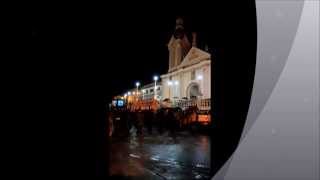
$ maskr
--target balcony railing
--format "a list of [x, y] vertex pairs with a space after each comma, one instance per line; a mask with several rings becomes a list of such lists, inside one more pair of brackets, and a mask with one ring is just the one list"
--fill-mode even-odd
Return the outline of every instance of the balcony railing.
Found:
[[200, 110], [211, 110], [211, 99], [199, 99], [197, 100], [177, 100], [173, 102], [173, 106], [178, 107], [180, 107], [182, 109], [186, 109], [190, 107], [196, 107]]
[[[183, 110], [185, 110], [191, 107], [197, 107], [198, 110], [203, 111], [207, 111], [211, 110], [211, 99], [192, 99], [188, 100], [173, 100], [170, 104], [171, 107], [179, 107]], [[132, 102], [127, 104], [127, 108], [132, 109], [142, 109], [140, 110], [149, 109], [157, 109], [161, 103], [153, 98], [153, 95], [151, 99], [151, 97], [147, 99], [142, 100], [142, 99], [132, 101]]]

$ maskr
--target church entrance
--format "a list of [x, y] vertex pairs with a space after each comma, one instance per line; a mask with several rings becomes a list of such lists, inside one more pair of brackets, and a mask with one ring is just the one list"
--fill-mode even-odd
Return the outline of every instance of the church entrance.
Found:
[[200, 90], [200, 87], [198, 83], [192, 82], [194, 83], [192, 83], [188, 86], [187, 91], [188, 98], [193, 99], [197, 99], [198, 96], [202, 96], [202, 94]]

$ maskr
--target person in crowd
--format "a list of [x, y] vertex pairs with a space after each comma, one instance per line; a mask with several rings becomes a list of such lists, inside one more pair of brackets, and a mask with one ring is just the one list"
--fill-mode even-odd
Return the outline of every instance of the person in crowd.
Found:
[[178, 130], [181, 128], [182, 116], [182, 110], [181, 109], [177, 107], [176, 109], [175, 107], [175, 129]]
[[114, 128], [113, 125], [113, 116], [112, 118], [113, 115], [111, 111], [107, 114], [108, 124], [108, 136], [111, 137], [113, 133]]
[[152, 132], [153, 120], [153, 113], [150, 109], [146, 111], [145, 122], [145, 123], [147, 127], [148, 132], [151, 136]]
[[164, 111], [163, 109], [159, 109], [156, 114], [156, 118], [157, 124], [158, 133], [161, 135], [163, 132], [163, 127], [164, 123], [163, 123], [165, 119], [164, 115]]
[[172, 109], [168, 109], [167, 112], [167, 116], [166, 120], [167, 119], [169, 131], [171, 136], [174, 138], [176, 137], [176, 120], [174, 114], [174, 110]]
[[138, 128], [138, 111], [137, 113], [134, 109], [134, 111], [132, 111], [132, 120], [133, 126], [135, 129], [136, 132]]
[[129, 134], [128, 119], [128, 112], [124, 109], [122, 110], [121, 123], [122, 128], [121, 126], [121, 128], [123, 132], [123, 134], [126, 138]]
[[133, 126], [133, 117], [132, 113], [128, 108], [127, 111], [127, 120], [128, 134], [129, 132], [128, 136], [130, 133], [130, 131]]
[[113, 130], [113, 134], [114, 136], [118, 136], [119, 134], [120, 129], [120, 125], [119, 120], [120, 122], [119, 110], [115, 109], [112, 114], [113, 126], [114, 127]]
[[138, 108], [137, 117], [137, 134], [138, 136], [142, 136], [143, 134], [143, 113], [140, 108], [139, 110]]

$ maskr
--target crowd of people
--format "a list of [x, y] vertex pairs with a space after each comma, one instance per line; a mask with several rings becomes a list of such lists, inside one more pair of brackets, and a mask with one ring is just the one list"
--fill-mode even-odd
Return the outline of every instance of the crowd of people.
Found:
[[108, 113], [108, 117], [109, 125], [108, 127], [109, 131], [109, 136], [120, 136], [125, 137], [130, 136], [133, 130], [137, 136], [142, 136], [144, 132], [145, 132], [151, 135], [156, 132], [159, 134], [163, 134], [164, 132], [168, 131], [171, 136], [175, 137], [177, 132], [181, 127], [182, 119], [184, 114], [180, 108], [162, 108], [156, 111], [150, 110], [139, 110], [131, 111], [127, 109], [123, 108], [124, 109], [116, 109]]

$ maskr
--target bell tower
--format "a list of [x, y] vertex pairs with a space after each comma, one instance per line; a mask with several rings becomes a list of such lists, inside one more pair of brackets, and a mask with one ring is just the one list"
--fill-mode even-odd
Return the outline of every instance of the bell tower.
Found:
[[191, 47], [191, 45], [186, 35], [186, 33], [184, 27], [184, 23], [183, 19], [179, 17], [179, 18], [176, 19], [176, 24], [174, 32], [168, 44], [169, 56], [169, 68], [168, 72], [170, 72], [176, 70], [176, 67], [181, 63], [183, 59], [186, 55]]

